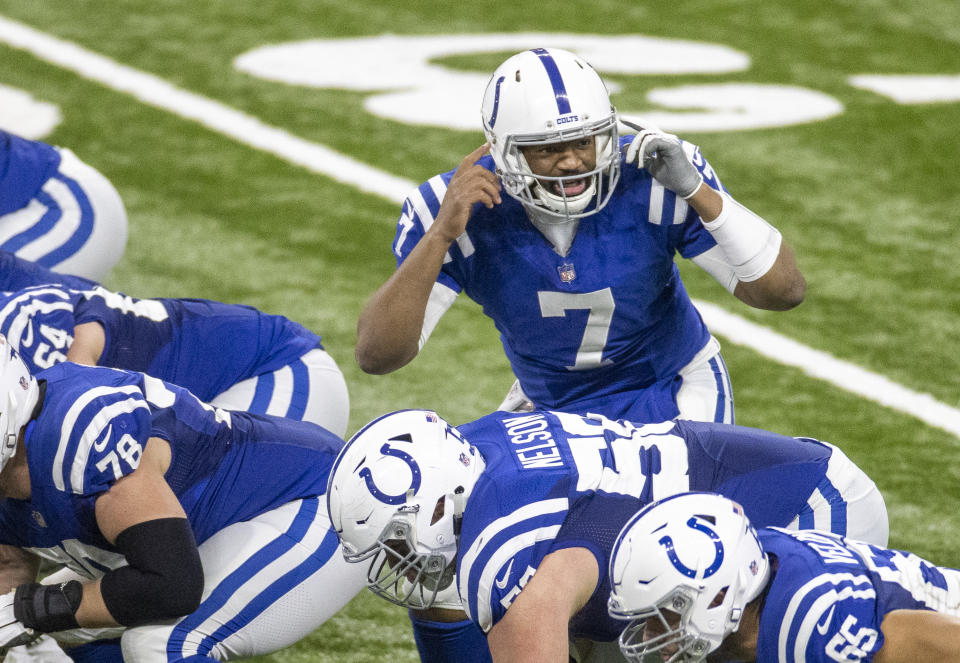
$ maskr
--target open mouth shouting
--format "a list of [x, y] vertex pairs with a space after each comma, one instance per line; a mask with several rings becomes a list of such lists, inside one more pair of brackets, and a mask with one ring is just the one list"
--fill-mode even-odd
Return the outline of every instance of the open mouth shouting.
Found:
[[567, 178], [561, 181], [555, 181], [550, 183], [551, 190], [555, 195], [567, 197], [573, 197], [581, 194], [586, 190], [589, 185], [589, 178], [579, 178], [577, 179]]

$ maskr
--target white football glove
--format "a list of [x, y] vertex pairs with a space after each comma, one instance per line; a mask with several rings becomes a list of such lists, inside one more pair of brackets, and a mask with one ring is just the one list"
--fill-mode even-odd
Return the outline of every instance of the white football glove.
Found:
[[14, 612], [14, 600], [16, 589], [0, 596], [0, 650], [4, 655], [9, 648], [29, 643], [41, 634], [25, 625], [16, 619]]
[[645, 128], [621, 119], [624, 124], [638, 132], [628, 147], [625, 156], [626, 163], [636, 162], [638, 166], [644, 168], [665, 187], [685, 199], [691, 197], [699, 188], [703, 180], [701, 174], [684, 153], [681, 140], [675, 135]]

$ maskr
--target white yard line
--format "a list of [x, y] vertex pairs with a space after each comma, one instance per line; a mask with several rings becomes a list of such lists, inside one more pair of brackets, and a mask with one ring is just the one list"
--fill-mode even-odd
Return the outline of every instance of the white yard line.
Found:
[[[183, 90], [156, 76], [125, 66], [73, 43], [56, 38], [23, 24], [0, 16], [0, 41], [114, 90], [127, 93], [145, 103], [198, 123], [239, 142], [363, 191], [399, 203], [417, 183], [379, 170], [319, 144], [297, 137], [282, 129], [268, 125], [254, 117], [206, 97]], [[936, 400], [930, 395], [913, 391], [882, 376], [804, 345], [706, 302], [696, 301], [697, 306], [711, 330], [778, 363], [799, 368], [809, 375], [880, 404], [908, 414], [960, 438], [960, 411]]]
[[117, 91], [126, 93], [147, 104], [193, 121], [242, 143], [366, 192], [400, 203], [416, 183], [389, 174], [364, 164], [322, 145], [308, 141], [265, 123], [254, 117], [206, 97], [181, 89], [158, 77], [121, 64], [73, 43], [52, 36], [21, 23], [0, 16], [0, 41], [18, 49], [29, 52], [39, 59], [58, 66]]

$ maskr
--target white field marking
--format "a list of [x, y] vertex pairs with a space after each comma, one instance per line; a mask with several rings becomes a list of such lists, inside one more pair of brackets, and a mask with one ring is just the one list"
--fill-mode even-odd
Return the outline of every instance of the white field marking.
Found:
[[728, 312], [708, 302], [694, 301], [711, 331], [721, 334], [737, 344], [747, 346], [763, 356], [785, 365], [799, 368], [806, 374], [893, 409], [913, 416], [932, 426], [939, 428], [960, 437], [960, 411], [936, 400], [929, 394], [916, 392], [900, 385], [883, 376], [804, 345], [769, 329]]
[[242, 143], [366, 192], [400, 203], [416, 184], [364, 164], [322, 145], [299, 138], [283, 130], [266, 124], [254, 117], [213, 100], [181, 89], [158, 77], [121, 64], [73, 43], [53, 37], [23, 24], [0, 16], [0, 41], [30, 53], [38, 58], [118, 91], [127, 93], [147, 104], [191, 120]]
[[[0, 16], [0, 41], [115, 90], [125, 92], [146, 103], [191, 120], [238, 141], [344, 183], [395, 202], [400, 202], [417, 183], [381, 171], [317, 144], [304, 140], [215, 101], [180, 89], [159, 78], [117, 63], [105, 57]], [[809, 375], [880, 404], [913, 416], [928, 424], [960, 437], [960, 411], [936, 400], [932, 396], [913, 391], [879, 375], [799, 343], [706, 302], [695, 301], [707, 324], [713, 331], [778, 363], [799, 368]]]
[[0, 127], [26, 138], [34, 140], [39, 140], [51, 133], [56, 126], [60, 124], [62, 117], [59, 109], [56, 105], [35, 99], [31, 94], [25, 91], [0, 84]]
[[901, 104], [921, 104], [960, 101], [960, 75], [859, 75], [849, 77], [848, 81], [852, 86], [877, 93]]

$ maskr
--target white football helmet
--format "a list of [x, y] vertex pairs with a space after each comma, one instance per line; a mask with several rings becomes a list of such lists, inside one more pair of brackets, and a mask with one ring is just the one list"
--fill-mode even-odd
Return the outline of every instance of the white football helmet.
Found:
[[[612, 617], [631, 621], [620, 635], [620, 648], [627, 660], [639, 663], [646, 655], [660, 652], [656, 659], [673, 663], [701, 661], [718, 648], [728, 634], [738, 629], [745, 606], [760, 594], [769, 579], [769, 564], [756, 533], [739, 504], [722, 496], [710, 493], [684, 493], [658, 501], [644, 508], [625, 525], [614, 544], [609, 570], [612, 587], [607, 610]], [[657, 620], [649, 629], [650, 620]]]
[[[607, 204], [619, 178], [620, 166], [616, 110], [610, 103], [608, 91], [599, 75], [587, 62], [571, 52], [554, 48], [537, 48], [511, 56], [494, 72], [485, 90], [482, 107], [483, 128], [499, 175], [507, 193], [527, 207], [544, 212], [547, 219], [559, 221], [591, 215]], [[596, 163], [594, 169], [586, 173], [565, 177], [534, 176], [521, 150], [526, 147], [575, 140], [594, 136], [596, 145]], [[586, 189], [577, 195], [566, 195], [563, 182], [589, 179]], [[555, 190], [551, 183], [560, 184]]]
[[38, 384], [16, 351], [4, 336], [0, 333], [0, 433], [3, 437], [0, 446], [0, 470], [14, 456], [20, 431], [29, 422], [37, 403], [39, 396]]
[[394, 603], [416, 609], [425, 609], [433, 604], [439, 592], [452, 584], [455, 575], [457, 547], [462, 516], [468, 498], [485, 464], [479, 452], [455, 429], [431, 410], [405, 410], [385, 415], [368, 424], [350, 439], [341, 451], [331, 471], [327, 492], [327, 504], [332, 524], [341, 540], [345, 559], [353, 564], [370, 558], [367, 585], [373, 592]]

